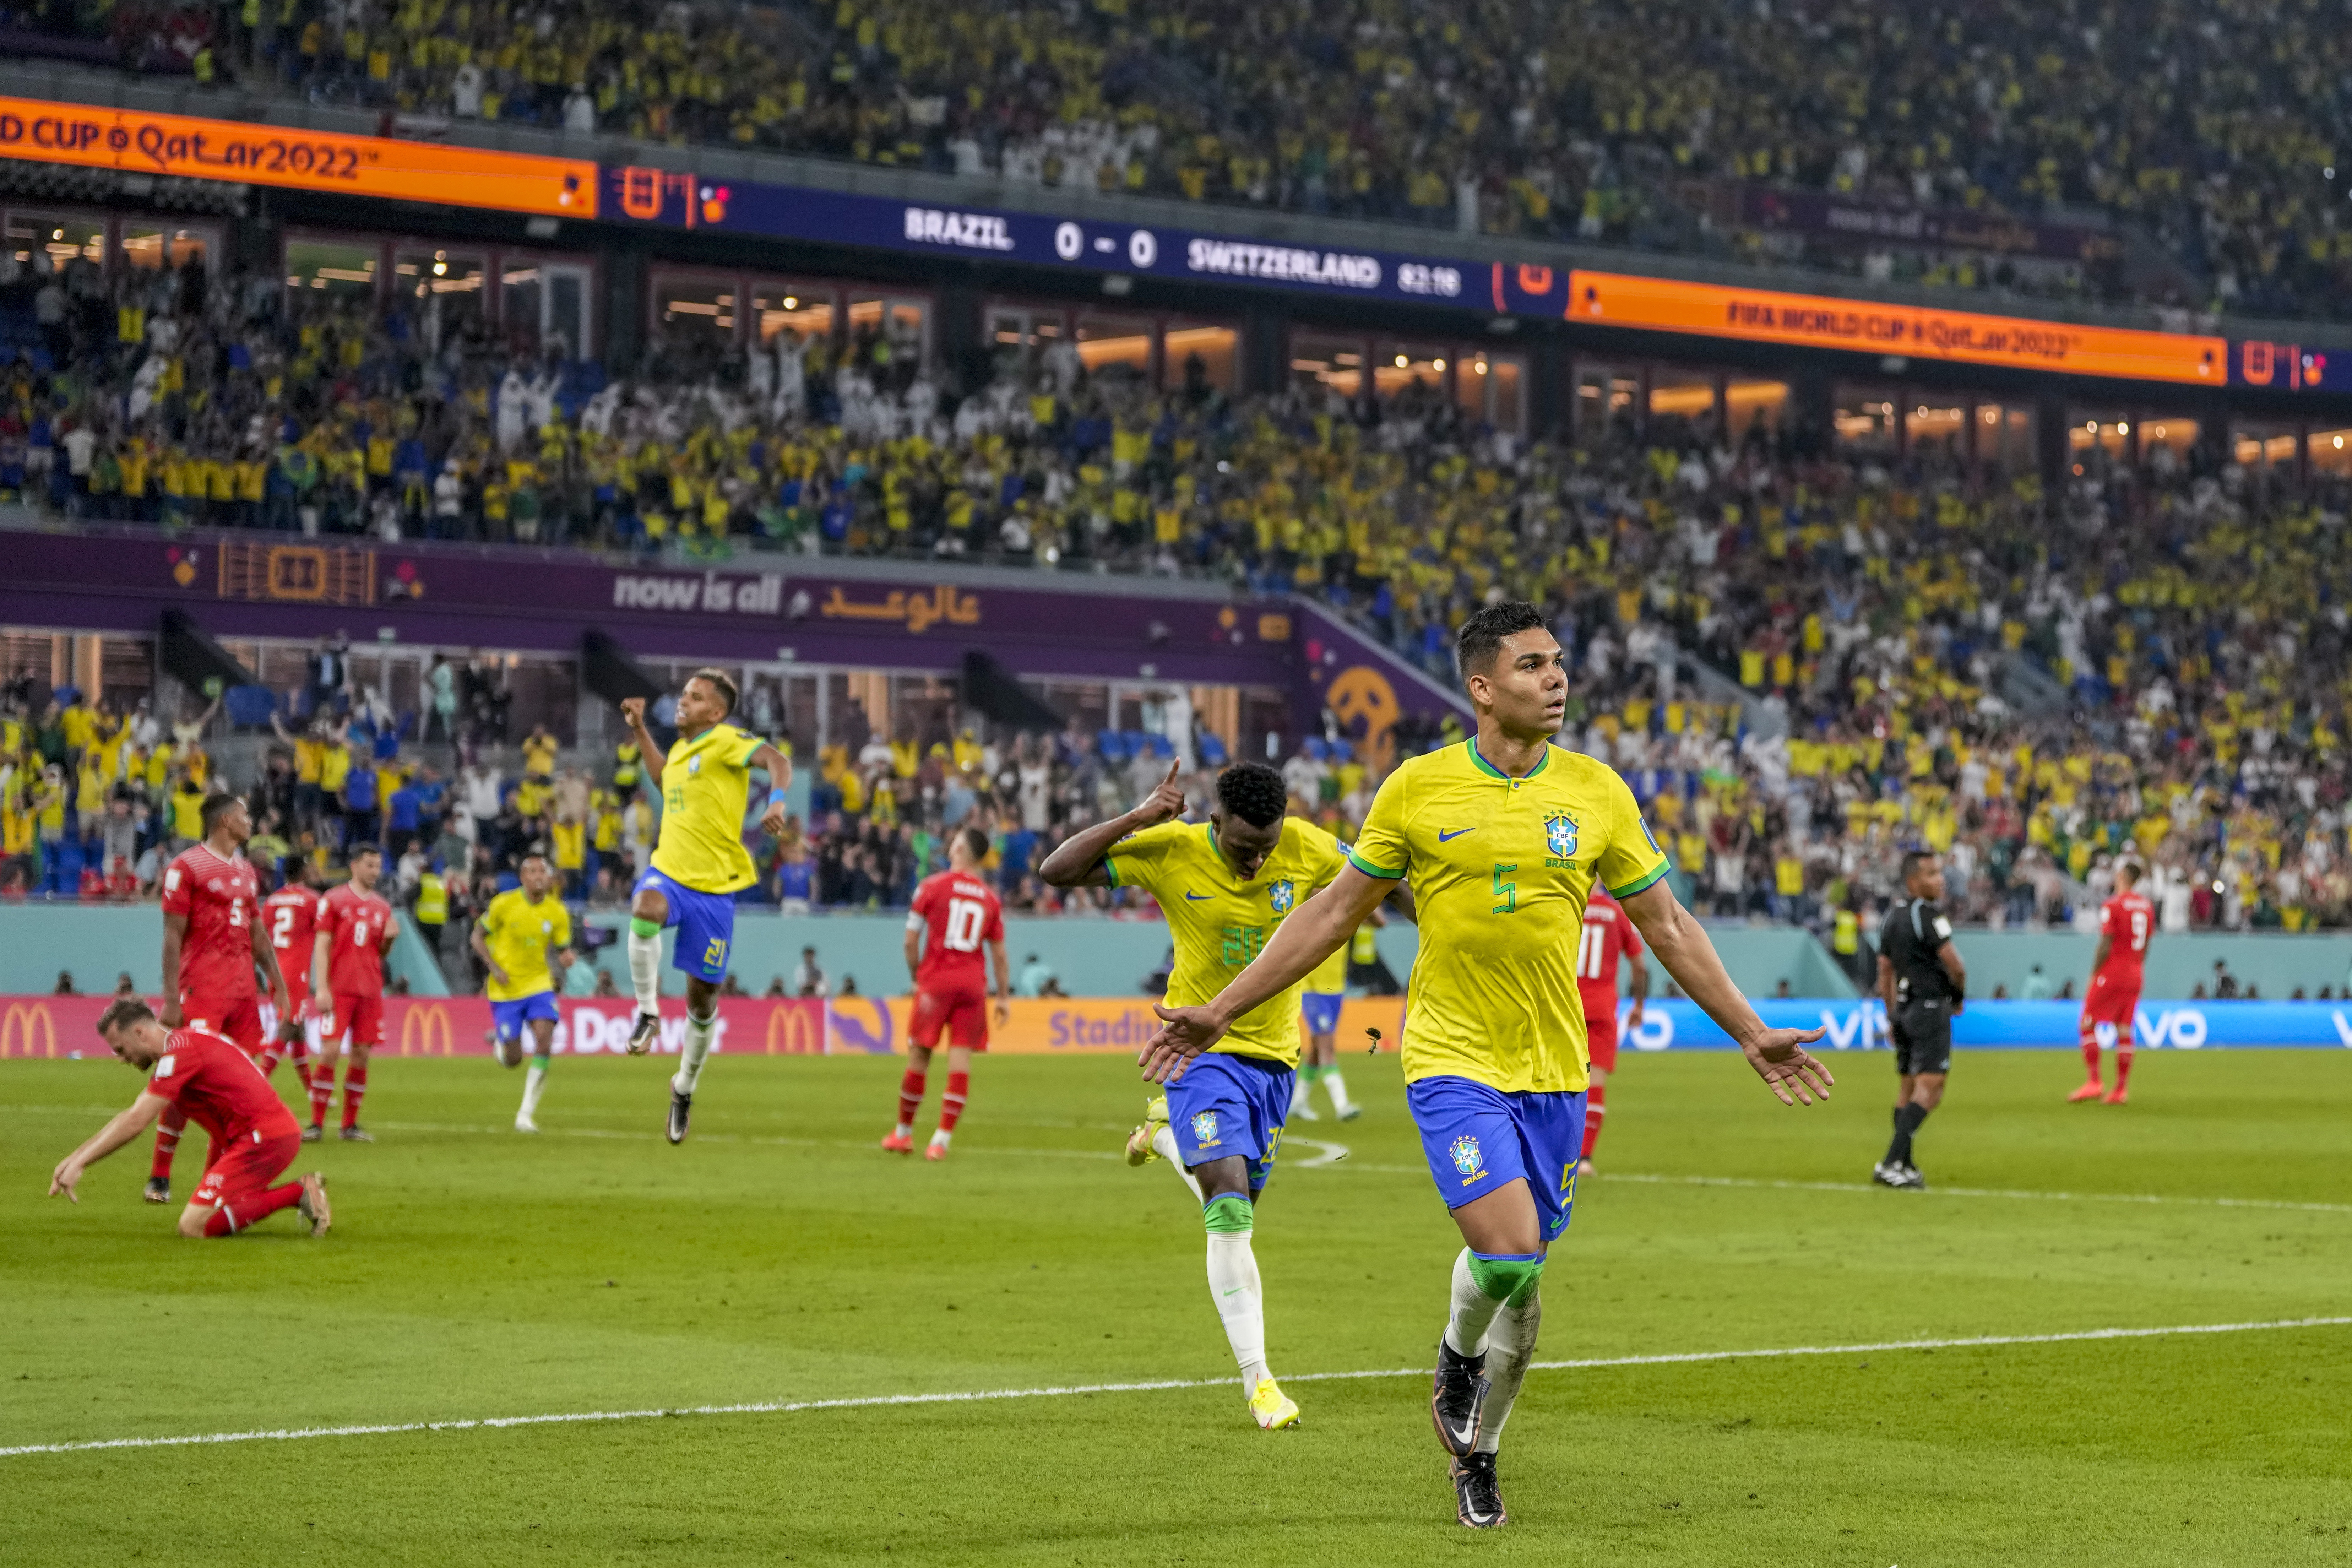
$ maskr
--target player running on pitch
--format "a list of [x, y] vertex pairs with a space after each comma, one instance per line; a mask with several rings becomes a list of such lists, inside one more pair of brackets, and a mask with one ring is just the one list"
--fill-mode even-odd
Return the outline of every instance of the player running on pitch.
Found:
[[771, 785], [760, 824], [771, 836], [782, 833], [792, 765], [774, 746], [726, 722], [740, 695], [734, 680], [714, 667], [689, 675], [675, 701], [677, 739], [665, 756], [645, 724], [646, 700], [629, 698], [620, 706], [643, 752], [646, 773], [661, 793], [661, 818], [651, 862], [635, 886], [627, 952], [638, 1014], [626, 1049], [641, 1056], [659, 1040], [660, 933], [667, 926], [678, 926], [672, 965], [687, 974], [687, 1026], [679, 1066], [672, 1079], [667, 1133], [671, 1144], [681, 1143], [688, 1131], [691, 1100], [716, 1032], [718, 991], [726, 975], [734, 927], [734, 894], [757, 880], [756, 868], [741, 838], [752, 768], [765, 770]]
[[88, 1167], [132, 1140], [168, 1108], [175, 1108], [207, 1131], [211, 1139], [205, 1171], [177, 1224], [180, 1235], [193, 1238], [233, 1235], [287, 1206], [296, 1206], [314, 1237], [325, 1236], [331, 1222], [324, 1179], [318, 1172], [276, 1186], [268, 1184], [293, 1162], [301, 1142], [299, 1125], [251, 1058], [225, 1037], [193, 1026], [167, 1030], [143, 1001], [126, 997], [111, 1003], [99, 1021], [99, 1031], [119, 1059], [152, 1076], [137, 1099], [55, 1167], [47, 1193], [79, 1202], [77, 1184]]
[[321, 998], [328, 1005], [320, 1014], [320, 1050], [309, 1084], [312, 1123], [303, 1134], [303, 1142], [320, 1142], [328, 1107], [334, 1095], [336, 1059], [347, 1042], [351, 1056], [344, 1072], [341, 1138], [352, 1142], [373, 1142], [357, 1120], [367, 1086], [371, 1050], [383, 1043], [383, 961], [399, 934], [391, 906], [376, 890], [383, 867], [381, 848], [362, 843], [347, 853], [348, 881], [328, 892], [322, 903], [313, 943], [311, 989], [314, 1009]]
[[1536, 1345], [1546, 1252], [1569, 1224], [1584, 1111], [1587, 1046], [1573, 964], [1587, 892], [1596, 883], [1611, 889], [1682, 990], [1740, 1045], [1750, 1064], [1785, 1104], [1825, 1097], [1832, 1078], [1803, 1047], [1823, 1032], [1766, 1027], [1728, 977], [1699, 923], [1682, 910], [1664, 880], [1667, 868], [1623, 781], [1601, 763], [1552, 746], [1568, 695], [1560, 649], [1533, 605], [1505, 602], [1473, 614], [1460, 629], [1456, 657], [1478, 721], [1474, 739], [1403, 763], [1381, 786], [1349, 861], [1331, 888], [1274, 934], [1256, 961], [1205, 1004], [1171, 994], [1162, 1026], [1139, 1055], [1147, 1079], [1183, 1080], [1237, 1022], [1309, 973], [1402, 878], [1412, 888], [1422, 942], [1411, 978], [1402, 1052], [1409, 1102], [1432, 1173], [1466, 1245], [1454, 1262], [1451, 1308], [1438, 1351], [1431, 1414], [1452, 1468], [1461, 1522], [1485, 1528], [1506, 1521], [1494, 1457]]
[[571, 921], [566, 906], [550, 894], [554, 874], [545, 856], [532, 852], [519, 866], [520, 887], [493, 897], [476, 926], [470, 943], [486, 966], [498, 1055], [501, 1064], [511, 1070], [523, 1060], [522, 1037], [527, 1025], [532, 1040], [531, 1062], [514, 1126], [517, 1132], [536, 1133], [535, 1115], [550, 1066], [558, 1012], [554, 999], [557, 978], [572, 963]]
[[1349, 1100], [1338, 1061], [1337, 1036], [1345, 993], [1351, 940], [1329, 955], [1305, 982], [1301, 997], [1302, 1023], [1308, 1039], [1297, 1075], [1289, 1113], [1308, 1121], [1320, 1120], [1311, 1105], [1311, 1089], [1318, 1081], [1325, 1086], [1337, 1118], [1343, 1122], [1357, 1119], [1362, 1110]]
[[289, 994], [289, 1011], [278, 1020], [278, 1040], [266, 1047], [259, 1059], [266, 1077], [273, 1073], [278, 1058], [278, 1044], [283, 1044], [293, 1066], [297, 1085], [307, 1093], [312, 1058], [319, 1045], [320, 1028], [310, 1002], [310, 980], [316, 926], [324, 899], [316, 885], [318, 870], [309, 858], [289, 858], [292, 868], [278, 889], [261, 901], [261, 921]]
[[[1287, 792], [1279, 773], [1260, 763], [1225, 768], [1216, 780], [1216, 804], [1205, 824], [1181, 821], [1186, 804], [1176, 764], [1139, 806], [1069, 837], [1045, 860], [1039, 875], [1052, 886], [1139, 886], [1154, 895], [1165, 913], [1176, 951], [1166, 995], [1174, 1005], [1200, 1002], [1251, 962], [1269, 935], [1346, 865], [1338, 843], [1318, 826], [1286, 816]], [[1268, 1180], [1289, 1106], [1301, 1041], [1297, 988], [1304, 969], [1234, 1018], [1214, 1049], [1150, 1106], [1127, 1147], [1130, 1165], [1166, 1157], [1201, 1202], [1211, 1291], [1241, 1374], [1250, 1413], [1262, 1428], [1286, 1427], [1299, 1419], [1298, 1406], [1280, 1390], [1266, 1356], [1260, 1279], [1252, 1247], [1255, 1208]]]
[[[2081, 1047], [2088, 1075], [2086, 1081], [2068, 1097], [2071, 1103], [2103, 1099], [2105, 1104], [2125, 1105], [2135, 1053], [2135, 1019], [2143, 981], [2145, 955], [2156, 921], [2153, 904], [2137, 888], [2143, 871], [2137, 860], [2126, 859], [2116, 868], [2119, 890], [2100, 907], [2100, 933], [2091, 977], [2080, 1015]], [[2114, 1089], [2102, 1093], [2100, 1055], [2103, 1047], [2116, 1051]]]
[[[265, 1050], [265, 1032], [256, 979], [257, 967], [268, 976], [272, 1001], [280, 1020], [289, 1017], [289, 991], [266, 932], [257, 919], [258, 879], [241, 851], [254, 831], [249, 809], [242, 798], [224, 793], [208, 797], [199, 808], [202, 840], [173, 859], [163, 879], [163, 938], [162, 958], [164, 1026], [184, 1026], [228, 1038], [251, 1056]], [[188, 1117], [176, 1103], [163, 1106], [144, 1199], [151, 1203], [167, 1203], [175, 1149]]]
[[943, 1161], [968, 1099], [970, 1058], [987, 1049], [989, 991], [983, 948], [995, 975], [994, 1011], [1000, 1026], [1008, 1016], [1010, 980], [1000, 900], [976, 871], [990, 847], [987, 835], [977, 827], [964, 827], [950, 839], [948, 869], [927, 878], [913, 895], [903, 947], [917, 988], [909, 1029], [909, 1065], [901, 1082], [897, 1125], [880, 1146], [889, 1152], [912, 1153], [912, 1123], [923, 1099], [931, 1055], [942, 1033], [948, 1037], [949, 1079], [943, 1093], [940, 1121], [926, 1149], [927, 1161]]
[[1587, 1026], [1590, 1081], [1578, 1173], [1594, 1173], [1593, 1154], [1605, 1116], [1605, 1088], [1615, 1068], [1619, 1047], [1618, 989], [1621, 962], [1631, 968], [1632, 1003], [1624, 1026], [1629, 1031], [1641, 1024], [1648, 974], [1640, 935], [1623, 909], [1604, 887], [1594, 887], [1588, 895], [1577, 957], [1576, 973], [1580, 1002]]

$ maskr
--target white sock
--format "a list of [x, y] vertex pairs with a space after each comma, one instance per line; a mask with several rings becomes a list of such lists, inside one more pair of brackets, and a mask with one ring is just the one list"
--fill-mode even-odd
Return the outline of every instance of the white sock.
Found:
[[945, 1147], [950, 1144], [952, 1134], [948, 1129], [935, 1129], [929, 1141], [932, 1145]]
[[715, 1010], [709, 1016], [698, 1017], [689, 1012], [687, 1021], [680, 1066], [672, 1081], [674, 1091], [689, 1095], [694, 1092], [715, 1035], [716, 1015]]
[[1344, 1112], [1351, 1106], [1339, 1066], [1335, 1064], [1324, 1069], [1322, 1079], [1336, 1113]]
[[1485, 1354], [1488, 1348], [1488, 1329], [1505, 1302], [1485, 1295], [1478, 1288], [1470, 1269], [1470, 1251], [1465, 1247], [1458, 1255], [1453, 1271], [1451, 1313], [1444, 1335], [1448, 1345], [1459, 1354], [1474, 1358]]
[[520, 1117], [525, 1120], [533, 1120], [542, 1093], [550, 1065], [550, 1057], [535, 1056], [530, 1059], [520, 1112]]
[[1262, 1287], [1252, 1247], [1252, 1231], [1209, 1232], [1205, 1262], [1213, 1299], [1222, 1321], [1247, 1394], [1254, 1394], [1260, 1381], [1272, 1375], [1265, 1358]]
[[1192, 1192], [1196, 1203], [1202, 1201], [1202, 1194], [1197, 1181], [1186, 1168], [1181, 1160], [1171, 1129], [1162, 1124], [1155, 1132], [1152, 1142], [1153, 1149], [1179, 1176]]
[[902, 1121], [897, 1124], [895, 1128], [894, 1136], [899, 1138], [908, 1138], [911, 1136], [912, 1127], [911, 1123]]
[[1296, 1078], [1293, 1096], [1289, 1109], [1291, 1114], [1297, 1115], [1308, 1109], [1309, 1091], [1310, 1088], [1303, 1069]]
[[659, 1013], [659, 996], [660, 938], [658, 934], [649, 937], [639, 936], [633, 930], [627, 940], [628, 963], [637, 1009], [641, 1013]]
[[1504, 1306], [1493, 1318], [1490, 1332], [1490, 1351], [1485, 1371], [1490, 1385], [1480, 1414], [1480, 1431], [1475, 1446], [1477, 1452], [1495, 1453], [1498, 1448], [1502, 1429], [1508, 1417], [1535, 1350], [1541, 1317], [1539, 1291], [1531, 1293], [1520, 1307]]

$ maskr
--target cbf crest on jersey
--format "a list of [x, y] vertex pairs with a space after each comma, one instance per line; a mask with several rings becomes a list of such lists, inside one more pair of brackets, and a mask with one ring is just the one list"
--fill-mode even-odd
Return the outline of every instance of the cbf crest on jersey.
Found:
[[1466, 1184], [1484, 1176], [1483, 1154], [1478, 1140], [1475, 1135], [1464, 1134], [1454, 1140], [1449, 1148], [1450, 1158]]
[[698, 774], [700, 768], [701, 757], [698, 755], [689, 759], [687, 770], [690, 775]]
[[1295, 887], [1290, 879], [1278, 879], [1269, 884], [1268, 895], [1273, 912], [1278, 915], [1286, 914], [1291, 909], [1295, 901]]
[[1545, 864], [1549, 867], [1565, 867], [1570, 864], [1579, 844], [1579, 825], [1564, 812], [1556, 812], [1547, 816], [1544, 825], [1547, 856]]
[[1190, 1124], [1198, 1146], [1206, 1147], [1218, 1143], [1218, 1115], [1213, 1110], [1196, 1112], [1191, 1119]]

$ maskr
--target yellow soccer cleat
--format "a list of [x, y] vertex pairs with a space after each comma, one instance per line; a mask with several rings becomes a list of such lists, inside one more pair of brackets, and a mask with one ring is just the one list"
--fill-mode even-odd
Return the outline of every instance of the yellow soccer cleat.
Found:
[[1252, 1415], [1262, 1429], [1274, 1430], [1297, 1425], [1300, 1418], [1300, 1410], [1297, 1403], [1282, 1393], [1276, 1382], [1269, 1377], [1260, 1381], [1248, 1404]]
[[1133, 1167], [1139, 1167], [1159, 1157], [1152, 1144], [1159, 1130], [1168, 1124], [1169, 1113], [1166, 1098], [1162, 1096], [1147, 1102], [1145, 1121], [1131, 1131], [1126, 1144], [1125, 1154], [1127, 1163]]

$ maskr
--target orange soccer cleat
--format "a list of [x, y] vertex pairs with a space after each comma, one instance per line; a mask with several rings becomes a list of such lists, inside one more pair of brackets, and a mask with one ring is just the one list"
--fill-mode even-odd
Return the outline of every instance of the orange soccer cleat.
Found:
[[2080, 1087], [2068, 1097], [2068, 1102], [2073, 1103], [2100, 1100], [2105, 1092], [2102, 1083], [2095, 1078]]
[[2119, 1085], [2104, 1096], [2103, 1102], [2109, 1105], [2122, 1105], [2127, 1103], [2127, 1091], [2123, 1086]]
[[950, 1146], [946, 1143], [935, 1141], [926, 1146], [924, 1153], [927, 1161], [935, 1162], [944, 1161], [948, 1156]]
[[908, 1134], [894, 1131], [883, 1140], [880, 1146], [884, 1152], [910, 1155], [914, 1148], [913, 1141]]

